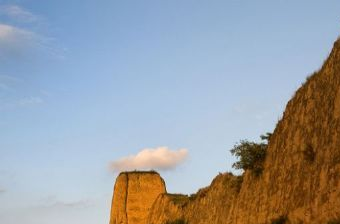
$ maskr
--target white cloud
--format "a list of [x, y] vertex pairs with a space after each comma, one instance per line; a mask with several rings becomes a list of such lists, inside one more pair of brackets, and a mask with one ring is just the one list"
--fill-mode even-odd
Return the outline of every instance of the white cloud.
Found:
[[13, 91], [13, 87], [11, 87], [19, 82], [23, 81], [22, 80], [11, 76], [4, 75], [0, 75], [0, 92], [1, 90], [4, 91]]
[[0, 22], [0, 41], [3, 42], [7, 42], [14, 41], [20, 39], [31, 39], [35, 38], [36, 35], [33, 32], [18, 28], [15, 27], [10, 25], [2, 24]]
[[[51, 37], [46, 36], [42, 34], [43, 28], [49, 28], [47, 21], [44, 18], [29, 11], [15, 4], [3, 5], [0, 4], [0, 27], [0, 61], [6, 59], [17, 59], [27, 55], [31, 56], [34, 53], [47, 53], [62, 60], [66, 51], [64, 47], [58, 46], [57, 40]], [[25, 59], [28, 57], [23, 57]]]
[[167, 147], [159, 147], [154, 149], [150, 148], [144, 149], [135, 155], [128, 156], [112, 162], [110, 164], [110, 169], [116, 172], [125, 171], [129, 171], [137, 169], [152, 169], [167, 170], [172, 169], [182, 163], [186, 159], [188, 155], [188, 149], [171, 150]]
[[3, 83], [0, 82], [0, 90], [2, 90], [7, 91], [12, 90], [7, 84]]
[[0, 97], [0, 111], [4, 111], [9, 110], [23, 108], [31, 107], [36, 105], [43, 104], [44, 102], [44, 101], [41, 97], [33, 96], [28, 96], [30, 97], [25, 97], [17, 99], [2, 100]]
[[93, 203], [89, 200], [80, 200], [78, 201], [72, 201], [68, 202], [62, 201], [57, 201], [50, 205], [48, 205], [48, 207], [52, 207], [67, 208], [80, 208], [89, 207], [93, 205]]
[[1, 6], [0, 7], [0, 15], [3, 15], [11, 19], [22, 22], [29, 23], [36, 22], [41, 18], [39, 17], [17, 5], [3, 5]]
[[15, 82], [22, 82], [23, 80], [12, 76], [6, 75], [0, 75], [0, 81]]
[[25, 55], [32, 55], [27, 53], [39, 52], [42, 53], [44, 52], [61, 59], [64, 58], [64, 53], [67, 51], [55, 45], [55, 39], [41, 35], [28, 29], [21, 28], [8, 24], [4, 24], [0, 22], [0, 60], [2, 58], [17, 59]]
[[[19, 96], [19, 91], [22, 86], [26, 84], [23, 79], [18, 78], [13, 76], [4, 75], [0, 75], [0, 111], [7, 110], [22, 108], [28, 107], [45, 103], [44, 99], [40, 96], [29, 95], [27, 96]], [[42, 93], [38, 94], [42, 96]], [[47, 96], [46, 94], [43, 96]]]
[[36, 207], [45, 208], [82, 208], [89, 207], [94, 205], [94, 200], [92, 199], [82, 199], [70, 201], [66, 201], [57, 199], [56, 195], [51, 195], [47, 197], [41, 199], [40, 204]]
[[8, 56], [21, 54], [35, 46], [40, 46], [44, 43], [44, 38], [31, 31], [23, 29], [13, 26], [5, 24], [0, 23], [0, 56]]
[[19, 106], [27, 106], [31, 105], [40, 104], [44, 102], [42, 98], [38, 97], [36, 97], [30, 96], [32, 97], [28, 97], [18, 100], [16, 104]]

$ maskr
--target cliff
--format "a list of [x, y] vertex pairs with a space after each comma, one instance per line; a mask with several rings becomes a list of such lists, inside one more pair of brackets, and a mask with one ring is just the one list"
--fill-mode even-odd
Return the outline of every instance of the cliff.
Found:
[[239, 191], [242, 183], [242, 177], [235, 176], [229, 173], [224, 174], [219, 174], [212, 182], [210, 186], [199, 190], [196, 194], [190, 196], [174, 194], [163, 194], [158, 197], [151, 210], [147, 223], [150, 224], [162, 224], [168, 222], [174, 222], [177, 220], [186, 220], [190, 223], [198, 224], [211, 223], [222, 223], [228, 218], [231, 206]]
[[216, 177], [210, 186], [200, 190], [196, 195], [189, 196], [168, 194], [164, 192], [157, 197], [147, 217], [147, 224], [164, 224], [182, 220], [190, 224], [302, 224], [321, 224], [340, 223], [340, 39], [334, 43], [333, 49], [321, 69], [309, 77], [288, 103], [282, 118], [278, 123], [268, 145], [263, 172], [258, 176], [247, 170], [242, 177], [237, 177], [230, 174], [222, 174]]
[[[267, 154], [262, 175], [257, 177], [250, 172], [245, 172], [239, 193], [233, 192], [227, 188], [223, 191], [214, 190], [214, 183], [208, 189], [218, 194], [213, 201], [196, 199], [187, 203], [183, 209], [178, 209], [177, 217], [173, 214], [169, 215], [168, 220], [179, 218], [186, 219], [189, 223], [244, 224], [256, 224], [281, 222], [292, 223], [318, 224], [327, 223], [332, 220], [339, 220], [340, 216], [340, 39], [334, 45], [332, 52], [320, 70], [307, 79], [306, 83], [299, 89], [287, 105], [286, 109], [273, 134], [267, 150]], [[158, 198], [149, 216], [150, 223], [161, 224], [167, 219], [163, 211], [170, 210], [174, 212], [172, 199], [168, 199]], [[205, 213], [210, 213], [222, 218], [219, 220], [214, 220]], [[229, 192], [228, 201], [223, 197]], [[196, 216], [190, 216], [192, 212], [196, 212]], [[226, 208], [223, 212], [221, 207]]]
[[233, 205], [231, 215], [228, 219], [228, 223], [242, 224], [249, 223], [269, 223], [281, 216], [287, 218], [287, 223], [321, 224], [340, 218], [340, 39], [334, 45], [332, 52], [320, 70], [309, 77], [304, 85], [298, 90], [293, 98], [288, 103], [282, 119], [277, 125], [269, 144], [263, 173], [259, 178], [255, 177], [248, 172], [245, 173], [242, 187], [237, 199]]
[[165, 185], [163, 180], [158, 173], [150, 171], [152, 172], [126, 172], [122, 173], [117, 177], [116, 182], [114, 188], [114, 195], [112, 201], [111, 213], [110, 218], [110, 224], [146, 224], [146, 220], [150, 209], [152, 205], [156, 199], [159, 195], [166, 192]]

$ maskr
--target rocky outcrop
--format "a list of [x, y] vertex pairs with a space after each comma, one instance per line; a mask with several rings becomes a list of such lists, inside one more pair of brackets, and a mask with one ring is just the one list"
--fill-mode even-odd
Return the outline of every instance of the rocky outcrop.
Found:
[[159, 195], [166, 192], [165, 185], [163, 180], [158, 173], [150, 171], [152, 172], [126, 172], [122, 173], [117, 177], [114, 189], [114, 194], [112, 202], [110, 221], [110, 224], [146, 224], [146, 220], [149, 213], [151, 207], [154, 202]]
[[243, 185], [236, 204], [234, 206], [232, 215], [229, 219], [231, 223], [269, 223], [274, 219], [280, 216], [286, 216], [290, 223], [321, 224], [340, 217], [340, 121], [339, 117], [340, 99], [340, 41], [338, 40], [334, 45], [332, 52], [320, 71], [309, 77], [304, 85], [298, 90], [293, 98], [288, 104], [282, 119], [278, 124], [272, 137], [269, 146], [263, 175], [259, 178], [255, 178], [247, 172], [245, 175]]
[[158, 197], [151, 210], [147, 224], [163, 224], [169, 222], [173, 222], [176, 220], [185, 220], [191, 223], [197, 224], [212, 223], [222, 223], [228, 218], [231, 206], [239, 191], [242, 183], [242, 177], [235, 176], [230, 173], [220, 174], [212, 181], [210, 186], [199, 190], [197, 193], [189, 196], [176, 194], [163, 194]]
[[[227, 174], [217, 176], [210, 186], [201, 190], [197, 194], [192, 196], [164, 194], [159, 195], [148, 215], [147, 224], [163, 224], [176, 220], [184, 220], [189, 224], [270, 224], [274, 223], [299, 224], [326, 224], [333, 220], [338, 220], [331, 223], [340, 223], [340, 39], [334, 45], [332, 52], [320, 70], [308, 78], [305, 83], [288, 103], [282, 118], [278, 123], [270, 140], [262, 174], [257, 176], [248, 171], [244, 173], [242, 178]], [[121, 208], [117, 208], [117, 212], [124, 214], [125, 205]], [[121, 220], [128, 219], [123, 216]]]
[[286, 216], [290, 223], [321, 224], [340, 217], [340, 108], [340, 39], [334, 45], [332, 52], [320, 70], [307, 79], [306, 83], [298, 90], [293, 98], [288, 104], [284, 113], [282, 120], [278, 123], [270, 142], [266, 159], [264, 173], [260, 178], [255, 178], [248, 173], [245, 174], [242, 188], [230, 218], [230, 223], [268, 223], [279, 216]]
[[[159, 198], [151, 211], [149, 219], [154, 220], [153, 224], [163, 224], [165, 219], [184, 218], [190, 223], [223, 224], [258, 224], [273, 223], [281, 217], [281, 223], [303, 224], [325, 224], [332, 220], [340, 220], [340, 76], [340, 39], [334, 45], [332, 52], [320, 70], [312, 75], [289, 102], [282, 118], [278, 123], [269, 143], [263, 172], [261, 176], [257, 177], [248, 172], [243, 175], [243, 182], [239, 193], [232, 192], [226, 188], [224, 192], [217, 193], [215, 201], [207, 204], [203, 201], [195, 200], [187, 204], [185, 208], [177, 209], [178, 215], [172, 207], [174, 203], [169, 199]], [[203, 214], [210, 213], [215, 217], [221, 217], [218, 221]], [[221, 200], [227, 192], [233, 195], [226, 199]], [[167, 210], [171, 210], [169, 217], [165, 216]], [[224, 212], [221, 207], [228, 207]], [[196, 216], [189, 215], [194, 211]], [[196, 220], [197, 216], [202, 220]]]

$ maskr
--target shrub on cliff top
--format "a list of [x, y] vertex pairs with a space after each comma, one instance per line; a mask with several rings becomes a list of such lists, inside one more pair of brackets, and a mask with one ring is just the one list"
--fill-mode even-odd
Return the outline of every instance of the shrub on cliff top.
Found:
[[272, 220], [271, 224], [285, 224], [287, 221], [287, 216], [283, 215], [277, 218]]
[[240, 161], [235, 162], [232, 167], [236, 169], [251, 170], [257, 176], [261, 174], [263, 169], [263, 163], [265, 158], [269, 140], [270, 140], [271, 134], [272, 133], [266, 133], [266, 135], [261, 135], [261, 140], [265, 142], [258, 143], [252, 142], [251, 142], [247, 140], [241, 140], [240, 143], [235, 145], [230, 151], [233, 155], [240, 159], [238, 160]]
[[238, 193], [240, 192], [243, 181], [243, 176], [237, 176], [236, 179], [232, 180], [231, 183], [231, 187]]
[[177, 219], [173, 221], [167, 221], [166, 224], [189, 224], [183, 219]]
[[327, 223], [328, 224], [340, 224], [340, 219], [335, 219], [337, 220], [332, 220]]
[[172, 202], [176, 205], [181, 206], [185, 206], [189, 200], [189, 196], [182, 194], [167, 194], [170, 198]]

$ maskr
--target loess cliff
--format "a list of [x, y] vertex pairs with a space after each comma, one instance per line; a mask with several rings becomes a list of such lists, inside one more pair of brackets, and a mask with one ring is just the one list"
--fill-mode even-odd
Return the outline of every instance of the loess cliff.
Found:
[[249, 223], [271, 223], [279, 217], [286, 217], [286, 223], [325, 224], [332, 220], [340, 219], [340, 39], [334, 45], [332, 52], [320, 70], [312, 75], [289, 102], [281, 120], [277, 125], [269, 144], [263, 174], [258, 178], [246, 171], [241, 189], [236, 201], [232, 205], [232, 212], [226, 223], [244, 224]]
[[112, 201], [112, 205], [110, 219], [110, 224], [145, 224], [148, 215], [151, 207], [158, 196], [166, 191], [165, 184], [163, 180], [158, 173], [150, 171], [151, 172], [126, 172], [122, 173], [117, 177], [114, 189], [114, 195]]
[[[264, 164], [264, 170], [260, 176], [256, 176], [247, 170], [241, 178], [230, 174], [221, 174], [216, 177], [210, 186], [202, 189], [192, 196], [167, 194], [164, 186], [158, 195], [154, 194], [153, 205], [145, 209], [145, 207], [134, 207], [134, 211], [141, 209], [149, 214], [138, 217], [138, 213], [132, 213], [133, 209], [127, 205], [124, 190], [120, 190], [119, 185], [126, 188], [124, 180], [120, 185], [116, 183], [110, 224], [127, 223], [125, 219], [139, 219], [144, 221], [128, 223], [165, 224], [184, 219], [188, 224], [272, 224], [276, 223], [299, 224], [317, 224], [340, 223], [340, 39], [334, 43], [332, 51], [320, 70], [309, 77], [304, 85], [299, 89], [288, 103], [282, 118], [278, 123], [270, 140]], [[141, 191], [132, 193], [141, 197], [145, 192]], [[118, 178], [128, 178], [123, 176]]]
[[161, 224], [169, 222], [174, 222], [177, 220], [186, 220], [190, 223], [200, 224], [209, 223], [224, 223], [228, 218], [231, 206], [237, 195], [242, 183], [242, 177], [235, 176], [229, 173], [224, 174], [219, 174], [212, 182], [210, 186], [199, 190], [196, 194], [190, 196], [174, 194], [163, 194], [159, 196], [153, 206], [149, 215], [147, 224]]

